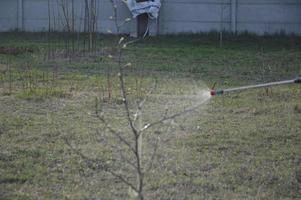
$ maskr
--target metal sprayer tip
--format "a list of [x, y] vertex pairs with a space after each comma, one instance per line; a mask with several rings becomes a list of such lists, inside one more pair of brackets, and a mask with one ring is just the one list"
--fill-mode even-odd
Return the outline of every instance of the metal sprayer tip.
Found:
[[219, 96], [224, 94], [224, 90], [211, 90], [210, 93], [211, 96]]
[[301, 77], [300, 77], [294, 80], [296, 81], [293, 82], [297, 83], [301, 83]]

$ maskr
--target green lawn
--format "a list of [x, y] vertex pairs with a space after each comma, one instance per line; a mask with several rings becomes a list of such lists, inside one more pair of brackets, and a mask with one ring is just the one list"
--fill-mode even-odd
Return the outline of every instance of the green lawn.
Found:
[[[143, 108], [143, 124], [155, 121], [167, 114], [172, 115], [190, 106], [199, 105], [196, 110], [151, 128], [144, 137], [143, 163], [147, 164], [158, 138], [159, 146], [153, 167], [145, 176], [145, 199], [301, 199], [301, 85], [291, 85], [279, 86], [268, 89], [255, 89], [213, 98], [203, 104], [199, 104], [204, 98], [198, 94], [209, 88], [217, 81], [217, 88], [223, 88], [295, 78], [301, 75], [301, 38], [296, 36], [286, 36], [280, 35], [260, 37], [246, 34], [236, 36], [225, 34], [223, 47], [219, 48], [218, 33], [209, 34], [168, 36], [147, 38], [129, 46], [124, 52], [123, 63], [131, 62], [131, 66], [125, 69], [126, 91], [130, 101], [130, 108], [134, 113], [136, 106], [136, 100], [144, 97], [156, 82], [156, 87], [147, 100]], [[59, 56], [54, 59], [47, 59], [48, 38], [42, 33], [0, 33], [0, 47], [31, 49], [34, 53], [26, 52], [16, 55], [0, 54], [0, 199], [128, 199], [128, 186], [105, 171], [96, 167], [89, 169], [83, 159], [66, 145], [65, 138], [75, 147], [89, 157], [106, 160], [111, 169], [127, 177], [131, 182], [135, 182], [135, 176], [131, 167], [121, 155], [133, 159], [123, 145], [108, 132], [104, 125], [95, 115], [96, 110], [102, 111], [109, 125], [120, 132], [131, 142], [131, 137], [119, 89], [120, 85], [116, 63], [108, 58], [115, 38], [111, 36], [99, 35], [97, 43], [99, 45], [97, 55], [70, 59]], [[52, 45], [58, 48], [58, 53], [63, 50], [64, 42], [58, 34]]]

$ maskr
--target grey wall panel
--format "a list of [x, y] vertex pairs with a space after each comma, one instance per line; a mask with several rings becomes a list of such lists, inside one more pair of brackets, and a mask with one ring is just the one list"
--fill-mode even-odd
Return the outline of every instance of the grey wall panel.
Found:
[[0, 19], [0, 31], [11, 31], [16, 29], [18, 22], [17, 24], [17, 20], [13, 19]]
[[254, 23], [255, 24], [249, 23], [238, 23], [238, 25], [240, 32], [246, 31], [259, 34], [261, 35], [264, 34], [270, 34], [284, 32], [288, 34], [292, 34], [293, 33], [299, 35], [301, 35], [301, 24], [282, 24], [276, 23], [278, 24], [268, 23], [260, 23], [262, 24]]
[[[159, 34], [191, 32], [204, 32], [221, 29], [231, 31], [247, 31], [260, 34], [265, 33], [273, 33], [283, 31], [301, 35], [301, 0], [163, 0], [159, 21]], [[49, 26], [48, 15], [48, 0], [0, 0], [0, 31], [6, 31], [20, 28], [18, 29], [29, 31], [47, 31]], [[109, 19], [113, 14], [110, 0], [97, 0], [97, 31], [105, 33], [109, 30], [116, 32], [114, 21]], [[53, 30], [66, 30], [65, 20], [62, 9], [57, 0], [50, 0], [51, 19], [50, 23]], [[83, 0], [74, 0], [74, 4], [77, 30], [84, 31], [84, 17], [85, 9]], [[122, 23], [123, 20], [132, 16], [124, 3], [120, 0], [117, 4], [118, 12], [118, 23]], [[130, 23], [127, 23], [120, 28], [121, 33], [129, 33], [134, 29]]]
[[[221, 30], [219, 29], [229, 30], [230, 18], [230, 6], [229, 1], [215, 0], [211, 1], [205, 0], [190, 0], [186, 1], [180, 0], [166, 0], [163, 4], [160, 13], [159, 29], [159, 33], [164, 34], [186, 32], [190, 32], [194, 33], [199, 32], [205, 32], [215, 30]], [[223, 2], [223, 4], [220, 3]]]
[[48, 3], [43, 0], [23, 0], [23, 30], [26, 31], [47, 31], [48, 29]]
[[226, 5], [222, 6], [219, 4], [211, 4], [205, 5], [201, 4], [197, 4], [193, 6], [188, 4], [178, 5], [180, 4], [167, 4], [167, 3], [162, 6], [161, 15], [164, 19], [165, 20], [193, 21], [206, 22], [213, 22], [220, 21], [221, 19], [221, 9], [224, 9], [224, 15], [223, 19], [228, 21], [230, 20], [229, 11], [229, 5]]
[[162, 0], [163, 4], [166, 3], [184, 4], [191, 4], [189, 5], [198, 4], [206, 4], [204, 5], [213, 4], [222, 4], [220, 3], [228, 4], [232, 1], [230, 0]]
[[280, 4], [284, 5], [291, 4], [300, 4], [300, 0], [238, 0], [238, 3], [241, 4], [254, 4], [259, 5], [257, 4], [267, 5], [271, 5]]
[[6, 19], [15, 19], [17, 18], [17, 14], [18, 2], [17, 0], [0, 0], [0, 18], [3, 19], [3, 18]]
[[285, 22], [294, 23], [300, 23], [301, 21], [301, 2], [300, 5], [246, 5], [239, 5], [237, 10], [238, 14], [238, 20], [241, 22], [255, 22], [268, 21], [276, 23], [281, 23]]
[[23, 15], [24, 19], [32, 20], [34, 19], [39, 20], [43, 19], [44, 20], [48, 20], [48, 6], [47, 1], [41, 0], [23, 0], [23, 5], [24, 13]]
[[27, 19], [23, 21], [24, 27], [24, 31], [30, 31], [28, 32], [37, 31], [48, 31], [48, 23], [44, 23], [47, 21], [46, 20], [40, 19]]
[[292, 33], [301, 34], [300, 28], [301, 26], [301, 0], [264, 0], [260, 1], [256, 0], [252, 1], [248, 0], [240, 0], [238, 4], [237, 11], [237, 27], [238, 31], [247, 31], [261, 34], [266, 33], [273, 33], [283, 31], [288, 33]]
[[0, 0], [0, 31], [7, 31], [16, 29], [18, 24], [18, 1], [16, 0]]
[[[99, 5], [98, 12], [98, 31], [102, 33], [107, 33], [109, 29], [110, 30], [114, 33], [118, 32], [116, 31], [115, 22], [111, 17], [113, 17], [113, 10], [111, 2], [107, 0], [105, 0]], [[130, 27], [129, 23], [123, 23], [125, 19], [130, 18], [131, 18], [131, 14], [126, 6], [123, 2], [119, 1], [117, 5], [117, 12], [118, 24], [125, 24], [121, 27], [120, 28], [120, 32], [123, 33], [130, 33]]]
[[[182, 33], [191, 33], [208, 32], [213, 31], [220, 30], [221, 26], [221, 24], [220, 23], [216, 23], [208, 22], [210, 23], [202, 22], [204, 23], [194, 22], [186, 22], [172, 21], [168, 21], [168, 23], [161, 22], [160, 24], [159, 31], [162, 34]], [[228, 23], [224, 23], [222, 27], [226, 30], [230, 30], [230, 24]]]

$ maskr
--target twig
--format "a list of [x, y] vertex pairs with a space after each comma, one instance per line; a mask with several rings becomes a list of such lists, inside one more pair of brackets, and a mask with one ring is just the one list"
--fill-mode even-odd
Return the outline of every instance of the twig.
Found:
[[207, 101], [207, 99], [206, 99], [202, 101], [198, 104], [190, 107], [180, 112], [174, 114], [167, 117], [165, 116], [159, 120], [151, 123], [147, 124], [140, 130], [141, 132], [146, 130], [154, 126], [162, 123], [168, 120], [174, 119], [187, 113], [189, 113], [195, 111], [199, 106]]
[[152, 90], [151, 88], [148, 92], [145, 96], [146, 97], [142, 99], [139, 103], [137, 101], [137, 109], [134, 115], [134, 117], [133, 121], [136, 121], [137, 120], [139, 116], [138, 113], [140, 112], [141, 114], [142, 110], [142, 109], [145, 103], [148, 99], [149, 96], [155, 91], [157, 84], [157, 83], [156, 81], [153, 85]]
[[148, 166], [146, 170], [146, 172], [149, 172], [151, 169], [153, 165], [154, 160], [157, 153], [158, 148], [160, 139], [160, 137], [158, 136], [155, 143], [153, 152], [150, 161], [149, 159], [149, 163], [145, 166]]
[[95, 170], [95, 167], [93, 167], [93, 163], [96, 163], [98, 168], [99, 165], [100, 167], [99, 169], [103, 170], [109, 173], [115, 177], [119, 179], [124, 183], [130, 187], [135, 191], [138, 192], [137, 188], [132, 184], [125, 178], [124, 179], [123, 175], [117, 173], [110, 169], [110, 167], [105, 164], [104, 165], [104, 161], [98, 159], [94, 159], [90, 158], [85, 155], [79, 150], [76, 148], [74, 148], [68, 140], [67, 138], [63, 137], [63, 139], [65, 142], [70, 148], [74, 153], [81, 157], [81, 158], [86, 164], [89, 168]]
[[117, 147], [119, 150], [120, 155], [124, 161], [125, 161], [136, 170], [137, 170], [137, 167], [134, 163], [130, 162], [130, 160], [125, 157], [123, 153], [123, 150], [118, 147]]
[[135, 154], [136, 152], [135, 150], [130, 143], [121, 136], [120, 133], [119, 133], [112, 128], [106, 121], [104, 118], [105, 117], [103, 117], [98, 114], [96, 115], [99, 120], [103, 123], [108, 130], [122, 142]]
[[119, 50], [118, 58], [119, 72], [118, 76], [119, 76], [121, 91], [123, 99], [123, 103], [125, 107], [126, 115], [128, 121], [132, 131], [135, 136], [135, 137], [139, 137], [139, 133], [135, 127], [133, 123], [133, 120], [131, 119], [129, 106], [128, 102], [127, 97], [125, 86], [125, 84], [123, 76], [123, 69], [121, 65], [121, 60], [122, 52], [119, 48], [118, 52]]

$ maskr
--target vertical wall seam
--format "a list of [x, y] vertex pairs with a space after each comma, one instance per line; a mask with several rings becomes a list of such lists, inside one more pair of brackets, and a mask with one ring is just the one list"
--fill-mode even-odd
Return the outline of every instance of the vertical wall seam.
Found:
[[234, 33], [238, 32], [237, 31], [237, 0], [231, 0], [231, 31]]
[[17, 7], [18, 5], [17, 12], [17, 28], [19, 31], [23, 31], [24, 29], [24, 15], [23, 17], [24, 13], [23, 0], [18, 0]]

